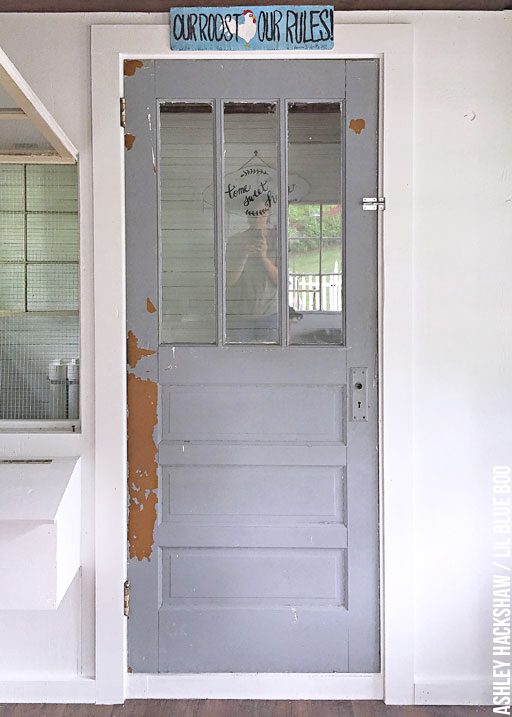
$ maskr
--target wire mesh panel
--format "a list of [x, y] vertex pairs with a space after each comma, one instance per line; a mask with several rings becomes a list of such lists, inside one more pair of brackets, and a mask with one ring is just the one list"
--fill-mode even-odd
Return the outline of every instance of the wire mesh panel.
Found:
[[28, 165], [2, 165], [0, 169], [0, 420], [78, 420], [79, 370], [80, 341], [79, 332], [79, 234], [76, 166]]

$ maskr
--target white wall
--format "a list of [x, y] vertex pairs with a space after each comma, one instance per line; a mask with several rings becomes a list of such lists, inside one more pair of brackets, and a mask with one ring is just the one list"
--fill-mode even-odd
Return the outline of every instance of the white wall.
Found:
[[491, 495], [492, 465], [510, 463], [512, 365], [509, 360], [512, 337], [507, 317], [512, 297], [510, 270], [512, 259], [512, 141], [510, 130], [512, 90], [505, 68], [511, 65], [511, 16], [467, 14], [462, 22], [456, 14], [429, 23], [423, 16], [416, 32], [415, 199], [414, 271], [415, 387], [416, 584], [416, 674], [418, 681], [486, 678], [491, 665], [489, 612]]
[[[435, 693], [446, 681], [458, 701], [482, 699], [489, 674], [490, 494], [492, 465], [510, 462], [512, 364], [505, 359], [512, 349], [507, 308], [512, 305], [512, 283], [509, 278], [512, 261], [512, 134], [511, 33], [512, 13], [345, 13], [346, 22], [409, 22], [415, 26], [415, 185], [414, 278], [415, 469], [413, 477], [415, 492], [416, 605], [415, 664], [418, 700], [436, 700]], [[91, 297], [91, 210], [89, 26], [93, 24], [166, 23], [165, 15], [23, 15], [1, 14], [0, 19], [0, 44], [79, 150], [81, 161], [84, 295]], [[34, 678], [37, 670], [30, 653], [37, 645], [40, 677], [69, 675], [77, 670], [77, 656], [82, 649], [84, 672], [91, 675], [93, 663], [93, 537], [92, 446], [91, 405], [86, 403], [84, 414], [84, 525], [84, 546], [82, 644], [75, 626], [80, 612], [80, 592], [73, 587], [62, 608], [50, 619], [55, 642], [43, 647], [47, 626], [38, 614], [27, 615], [18, 623], [26, 636], [20, 641], [14, 632], [3, 632], [10, 616], [0, 614], [4, 653], [12, 654], [17, 677]], [[83, 310], [85, 337], [82, 363], [92, 365], [92, 303], [86, 299]], [[65, 653], [54, 648], [61, 643], [69, 646]], [[89, 392], [92, 396], [92, 373], [88, 370]]]

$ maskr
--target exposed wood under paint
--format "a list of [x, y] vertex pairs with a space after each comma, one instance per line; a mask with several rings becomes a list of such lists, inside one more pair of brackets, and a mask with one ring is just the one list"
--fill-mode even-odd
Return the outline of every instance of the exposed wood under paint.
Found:
[[[53, 0], [49, 3], [42, 0], [0, 0], [0, 12], [43, 12], [47, 13], [58, 12], [168, 12], [169, 8], [183, 6], [182, 0], [88, 0], [83, 2], [79, 0]], [[345, 11], [392, 10], [449, 10], [498, 11], [512, 8], [512, 0], [333, 0], [334, 10]], [[190, 0], [186, 6], [218, 6], [239, 5], [238, 0], [231, 2], [224, 0], [210, 0], [206, 1]], [[267, 0], [256, 0], [250, 4], [255, 7], [268, 4]], [[275, 0], [274, 4], [290, 4], [289, 0]], [[326, 4], [321, 0], [309, 0], [309, 4]]]
[[149, 349], [141, 348], [138, 344], [138, 339], [131, 330], [128, 332], [127, 345], [127, 362], [132, 369], [135, 368], [139, 360], [144, 357], [154, 355], [156, 351]]
[[158, 486], [156, 457], [157, 447], [153, 437], [153, 433], [157, 420], [157, 384], [149, 379], [144, 380], [129, 372], [128, 377], [128, 486], [129, 502], [128, 535], [130, 558], [135, 557], [139, 560], [150, 559], [152, 551], [154, 527], [156, 520], [157, 491]]
[[353, 131], [357, 134], [361, 133], [365, 127], [365, 120], [361, 118], [357, 118], [359, 119], [353, 119], [351, 120], [349, 125], [349, 129]]
[[131, 150], [136, 139], [135, 135], [127, 133], [126, 135], [125, 133], [125, 147], [127, 150]]
[[124, 76], [133, 76], [137, 70], [143, 66], [143, 62], [140, 60], [124, 60]]

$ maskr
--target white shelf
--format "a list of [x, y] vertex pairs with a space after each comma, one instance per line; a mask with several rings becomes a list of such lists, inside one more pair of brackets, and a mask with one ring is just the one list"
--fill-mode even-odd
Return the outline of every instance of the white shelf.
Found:
[[0, 462], [0, 582], [2, 586], [0, 593], [0, 610], [56, 610], [80, 566], [80, 458], [54, 458], [45, 463], [33, 458], [26, 462]]

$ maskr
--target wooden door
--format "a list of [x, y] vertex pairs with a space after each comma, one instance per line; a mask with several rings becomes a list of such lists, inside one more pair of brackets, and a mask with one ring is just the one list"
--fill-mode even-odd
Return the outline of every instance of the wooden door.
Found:
[[377, 196], [378, 119], [378, 64], [377, 60], [195, 61], [147, 61], [126, 81], [127, 131], [136, 138], [126, 156], [127, 299], [129, 355], [129, 573], [132, 589], [129, 629], [129, 666], [135, 672], [375, 672], [379, 671], [377, 389], [377, 212], [363, 211], [362, 197]]

